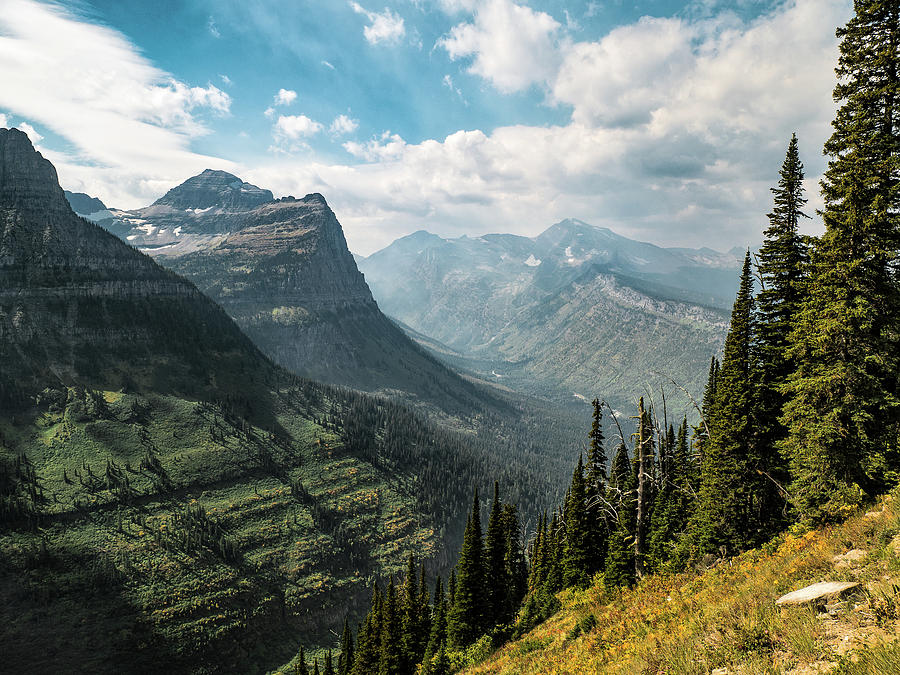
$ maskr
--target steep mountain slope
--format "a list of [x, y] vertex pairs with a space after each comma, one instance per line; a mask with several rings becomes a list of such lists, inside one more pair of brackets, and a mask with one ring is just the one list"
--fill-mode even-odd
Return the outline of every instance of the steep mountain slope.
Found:
[[316, 379], [370, 391], [401, 392], [428, 401], [449, 412], [470, 412], [491, 399], [417, 346], [379, 310], [348, 249], [339, 223], [322, 196], [314, 193], [298, 200], [291, 198], [270, 202], [242, 214], [241, 227], [210, 248], [174, 258], [161, 252], [160, 261], [194, 281], [197, 286], [220, 304], [266, 354], [291, 371]]
[[131, 212], [113, 211], [116, 221], [99, 223], [192, 281], [226, 310], [269, 357], [293, 372], [322, 381], [385, 394], [457, 416], [471, 416], [481, 408], [508, 408], [487, 390], [463, 379], [413, 342], [379, 310], [347, 247], [340, 223], [320, 194], [274, 200], [271, 192], [249, 184], [226, 172], [207, 170], [169, 191], [151, 206]]
[[221, 370], [240, 378], [245, 371], [258, 368], [264, 359], [234, 326], [226, 314], [186, 281], [71, 212], [52, 165], [35, 152], [26, 136], [17, 130], [0, 130], [0, 355], [5, 377], [0, 386], [0, 397], [7, 399], [45, 383], [94, 385], [101, 382], [112, 389], [140, 384], [152, 389], [197, 393], [208, 385], [200, 376], [212, 358], [222, 364]]
[[[0, 410], [0, 636], [5, 666], [13, 672], [174, 672], [247, 671], [286, 662], [302, 638], [307, 646], [331, 646], [333, 631], [366, 600], [371, 580], [399, 570], [408, 552], [441, 568], [458, 542], [473, 484], [484, 490], [498, 476], [527, 515], [547, 506], [529, 495], [552, 494], [537, 437], [532, 448], [513, 437], [483, 439], [438, 428], [398, 405], [299, 379], [266, 360], [223, 311], [187, 281], [70, 211], [51, 164], [37, 154], [22, 132], [3, 129], [0, 133], [0, 383], [5, 398]], [[514, 447], [522, 462], [508, 461]]]
[[550, 389], [564, 397], [598, 395], [619, 406], [632, 398], [634, 383], [649, 384], [672, 379], [696, 391], [707, 361], [722, 345], [737, 275], [737, 259], [708, 250], [665, 249], [628, 239], [575, 220], [558, 223], [534, 239], [505, 234], [447, 240], [419, 231], [358, 262], [382, 308], [403, 323], [460, 353], [474, 370], [523, 391]]
[[[636, 587], [616, 593], [605, 592], [602, 582], [583, 591], [569, 590], [559, 595], [563, 608], [544, 623], [480, 663], [461, 672], [526, 675], [542, 673], [598, 673], [602, 674], [667, 673], [690, 675], [705, 673], [833, 673], [843, 675], [895, 675], [900, 672], [900, 523], [895, 494], [886, 496], [875, 510], [857, 513], [840, 525], [801, 534], [784, 534], [759, 550], [751, 550], [733, 559], [713, 561], [709, 569], [691, 570], [675, 575], [649, 577]], [[823, 581], [855, 582], [859, 584], [846, 595], [795, 605], [775, 606], [780, 596]]]

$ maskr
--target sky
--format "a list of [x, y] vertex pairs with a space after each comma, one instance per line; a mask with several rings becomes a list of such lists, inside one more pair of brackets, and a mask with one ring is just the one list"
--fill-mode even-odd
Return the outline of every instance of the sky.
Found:
[[777, 175], [792, 133], [797, 132], [806, 169], [811, 232], [817, 232], [818, 182], [827, 163], [822, 151], [835, 110], [836, 28], [851, 18], [852, 0], [157, 0], [0, 0], [0, 126], [20, 127], [56, 166], [64, 188], [88, 193], [119, 209], [146, 206], [177, 184], [207, 168], [227, 170], [280, 196], [322, 192], [342, 223], [351, 249], [365, 256], [420, 228], [447, 237], [503, 232], [534, 236], [563, 218], [577, 218], [633, 238], [664, 245], [726, 249], [760, 243]]

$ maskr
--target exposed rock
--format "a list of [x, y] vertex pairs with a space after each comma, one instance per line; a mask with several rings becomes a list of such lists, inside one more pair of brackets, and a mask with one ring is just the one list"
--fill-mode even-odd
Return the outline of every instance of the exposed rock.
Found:
[[167, 192], [163, 197], [154, 202], [153, 206], [167, 206], [177, 209], [184, 209], [200, 210], [215, 207], [226, 209], [249, 209], [274, 199], [272, 192], [244, 182], [238, 177], [224, 171], [208, 169]]
[[781, 597], [776, 600], [776, 605], [782, 606], [799, 605], [813, 603], [820, 603], [825, 601], [843, 596], [849, 591], [859, 586], [858, 582], [820, 582], [789, 593]]
[[310, 194], [301, 199], [287, 198], [260, 205], [227, 222], [240, 227], [209, 248], [178, 257], [169, 255], [160, 258], [166, 265], [193, 280], [204, 292], [218, 302], [274, 361], [295, 372], [319, 380], [370, 390], [399, 390], [435, 402], [445, 409], [460, 406], [463, 400], [477, 395], [475, 388], [415, 345], [397, 326], [381, 313], [347, 246], [340, 223], [321, 194]]
[[75, 193], [68, 191], [63, 191], [73, 211], [79, 215], [86, 216], [103, 211], [107, 208], [101, 200], [84, 193]]
[[856, 563], [860, 562], [868, 556], [868, 552], [861, 549], [851, 549], [845, 553], [834, 556], [832, 561], [836, 569], [843, 569], [851, 567]]
[[54, 166], [35, 151], [24, 132], [0, 129], [0, 362], [3, 366], [0, 381], [0, 397], [20, 402], [33, 389], [61, 383], [120, 388], [139, 376], [161, 388], [175, 380], [190, 382], [182, 375], [206, 359], [233, 354], [246, 362], [239, 370], [261, 362], [262, 357], [225, 314], [187, 281], [166, 270], [104, 230], [73, 213], [59, 184]]

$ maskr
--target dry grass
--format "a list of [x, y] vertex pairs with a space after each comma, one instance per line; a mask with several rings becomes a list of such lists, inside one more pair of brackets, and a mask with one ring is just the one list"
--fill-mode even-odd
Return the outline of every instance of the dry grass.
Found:
[[[892, 496], [886, 496], [874, 512], [857, 514], [840, 526], [782, 536], [761, 549], [750, 551], [707, 570], [647, 579], [637, 587], [612, 597], [597, 584], [584, 591], [567, 591], [560, 595], [563, 610], [519, 641], [507, 645], [483, 663], [463, 672], [512, 674], [547, 673], [573, 674], [597, 673], [689, 675], [714, 672], [747, 674], [781, 673], [900, 674], [900, 648], [894, 643], [900, 634], [900, 536], [900, 510]], [[777, 608], [773, 601], [785, 593], [825, 579], [860, 581], [861, 592], [841, 603], [820, 607]], [[833, 558], [851, 549], [862, 549], [869, 553], [862, 559], [836, 567]], [[597, 624], [588, 631], [572, 631], [577, 624], [592, 613]]]

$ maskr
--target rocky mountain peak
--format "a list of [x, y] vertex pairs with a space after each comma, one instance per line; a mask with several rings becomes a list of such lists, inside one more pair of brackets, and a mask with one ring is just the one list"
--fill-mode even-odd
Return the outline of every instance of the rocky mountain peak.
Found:
[[216, 207], [229, 210], [246, 210], [274, 200], [273, 193], [246, 182], [232, 174], [219, 170], [206, 169], [201, 173], [187, 180], [178, 186], [170, 190], [161, 198], [155, 202], [152, 206], [168, 206], [175, 209], [186, 210], [203, 210]]
[[75, 193], [68, 191], [63, 191], [72, 209], [78, 214], [87, 216], [88, 215], [106, 211], [107, 207], [100, 199], [93, 197], [85, 193]]
[[18, 129], [0, 129], [0, 208], [33, 208], [38, 207], [43, 211], [68, 211], [69, 207], [62, 190], [59, 185], [56, 171], [52, 164], [36, 151], [27, 135]]

